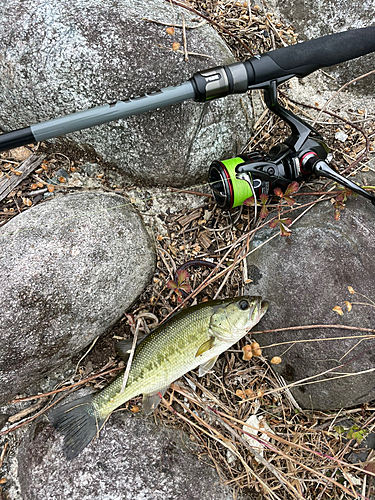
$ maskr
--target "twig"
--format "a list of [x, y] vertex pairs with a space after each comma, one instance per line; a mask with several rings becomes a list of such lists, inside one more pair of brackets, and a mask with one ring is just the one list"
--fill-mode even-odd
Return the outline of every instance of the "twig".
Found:
[[[181, 25], [172, 23], [167, 23], [160, 21], [149, 19], [147, 18], [143, 18], [142, 20], [170, 27], [183, 28], [183, 27], [182, 23]], [[205, 20], [193, 26], [186, 25], [185, 28], [188, 29], [195, 29], [207, 24], [208, 21]]]
[[175, 0], [170, 0], [170, 2], [199, 16], [207, 21], [234, 38], [248, 51], [251, 56], [254, 56], [254, 54], [251, 50], [241, 39], [231, 32], [212, 19], [199, 12], [199, 11], [185, 4], [180, 3]]
[[181, 388], [175, 384], [174, 385], [175, 390], [185, 397], [198, 404], [204, 409], [206, 413], [214, 418], [214, 420], [218, 420], [222, 424], [226, 430], [228, 430], [234, 439], [240, 441], [254, 456], [258, 462], [263, 464], [279, 481], [281, 485], [288, 494], [291, 489], [297, 496], [295, 497], [304, 500], [293, 487], [286, 479], [282, 477], [280, 473], [261, 455], [244, 439], [239, 435], [234, 432], [232, 427], [225, 422], [218, 414], [218, 412], [214, 411], [206, 404], [194, 393], [194, 397], [190, 396], [190, 391], [185, 391]]
[[[267, 330], [257, 331], [252, 331], [252, 335], [255, 335], [267, 333], [273, 333], [281, 331], [300, 330], [319, 329], [323, 328], [336, 329], [357, 330], [371, 333], [375, 333], [375, 329], [366, 328], [362, 327], [357, 327], [346, 325], [327, 325], [309, 325], [295, 326], [279, 328]], [[373, 336], [369, 336], [370, 339]], [[342, 338], [347, 338], [346, 336]], [[277, 345], [279, 344], [274, 344]]]
[[320, 118], [322, 113], [326, 110], [331, 102], [335, 99], [337, 95], [343, 91], [346, 87], [360, 80], [361, 79], [371, 75], [375, 73], [375, 69], [354, 79], [346, 83], [340, 88], [334, 94], [331, 98], [326, 101], [320, 111], [316, 120], [314, 121], [312, 126], [315, 126], [316, 122]]
[[[184, 54], [184, 51], [180, 50], [181, 49], [175, 50], [170, 47], [166, 47], [160, 44], [156, 44], [158, 47], [163, 49]], [[213, 56], [208, 55], [199, 53], [192, 52], [188, 52], [188, 55], [202, 57], [208, 58], [212, 58]]]
[[[333, 456], [328, 455], [314, 450], [305, 446], [287, 440], [277, 434], [270, 432], [265, 429], [262, 429], [262, 433], [266, 434], [271, 438], [283, 444], [294, 447], [314, 455], [320, 458], [328, 459], [334, 462], [339, 465], [349, 467], [359, 472], [368, 474], [375, 477], [375, 473], [373, 472], [367, 471], [355, 465], [341, 460]], [[225, 414], [218, 410], [215, 410], [215, 413], [217, 413], [225, 418], [238, 423], [242, 425], [244, 422], [228, 414]], [[246, 424], [250, 427], [252, 425]]]
[[99, 338], [100, 338], [100, 335], [96, 337], [89, 348], [79, 360], [76, 365], [76, 367], [74, 373], [72, 377], [73, 377], [76, 375], [79, 365], [83, 359], [87, 356], [94, 346]]
[[36, 403], [32, 405], [31, 405], [18, 413], [8, 418], [8, 421], [12, 424], [22, 419], [40, 408], [46, 402], [47, 398], [43, 398]]
[[45, 157], [45, 155], [32, 155], [17, 167], [15, 169], [16, 172], [20, 172], [21, 174], [20, 176], [13, 172], [9, 178], [2, 179], [0, 182], [0, 201], [2, 200], [23, 180], [34, 170], [40, 165]]
[[[196, 191], [188, 190], [182, 190], [178, 188], [174, 188], [172, 187], [169, 189], [173, 192], [184, 193], [194, 195], [201, 196], [209, 198], [213, 198], [213, 195], [209, 193], [205, 193]], [[209, 185], [209, 183], [206, 184]]]
[[[326, 481], [328, 481], [336, 486], [352, 497], [357, 498], [356, 494], [352, 492], [347, 488], [331, 478], [321, 473], [317, 470], [310, 467], [306, 465], [302, 462], [295, 459], [289, 455], [287, 455], [279, 449], [273, 446], [268, 442], [264, 441], [260, 438], [249, 433], [237, 426], [233, 426], [234, 428], [248, 436], [258, 441], [272, 451], [273, 451], [284, 458], [292, 462], [297, 464], [304, 469], [316, 475], [322, 477]], [[291, 443], [281, 438], [275, 434], [271, 433], [264, 429], [262, 429], [262, 433], [267, 435], [274, 439], [282, 442], [289, 445], [293, 444], [295, 446], [300, 447], [295, 443]], [[315, 453], [307, 448], [301, 447], [304, 449], [313, 453]], [[333, 457], [328, 457], [336, 461], [339, 461]], [[253, 427], [249, 424], [245, 424], [249, 427]], [[317, 452], [319, 456], [325, 456]], [[231, 418], [230, 415], [226, 417]], [[242, 424], [244, 422], [238, 421]], [[257, 432], [259, 430], [254, 428]]]
[[23, 398], [19, 398], [9, 401], [9, 404], [15, 404], [20, 402], [29, 401], [42, 398], [60, 393], [79, 386], [84, 384], [99, 377], [121, 370], [123, 370], [123, 367], [117, 367], [103, 372], [99, 372], [85, 379], [65, 387], [41, 394]]
[[6, 452], [9, 445], [9, 444], [10, 443], [6, 442], [3, 448], [2, 452], [0, 456], [0, 468], [1, 468], [3, 463]]
[[183, 42], [184, 47], [185, 61], [188, 61], [189, 57], [188, 59], [187, 43], [186, 34], [185, 19], [183, 14], [181, 12], [182, 22]]
[[0, 436], [5, 435], [18, 429], [28, 424], [46, 412], [51, 408], [61, 401], [65, 396], [63, 396], [57, 400], [50, 405], [44, 408], [33, 416], [19, 424], [8, 429], [0, 432]]
[[177, 399], [176, 401], [187, 411], [193, 415], [198, 421], [202, 422], [210, 429], [210, 433], [203, 428], [193, 422], [189, 420], [180, 413], [173, 409], [173, 407], [162, 397], [162, 401], [165, 406], [177, 416], [186, 422], [190, 425], [196, 427], [200, 431], [205, 434], [210, 438], [215, 440], [222, 444], [222, 445], [236, 455], [236, 456], [242, 463], [246, 470], [260, 482], [266, 491], [267, 491], [274, 497], [278, 498], [261, 478], [251, 469], [238, 451], [234, 449], [226, 443], [224, 439], [220, 439], [217, 435], [221, 436], [218, 431], [206, 423], [197, 415], [191, 412], [189, 408]]
[[120, 393], [124, 392], [128, 379], [133, 358], [137, 341], [138, 333], [140, 324], [140, 320], [137, 320], [137, 322], [134, 334], [132, 346], [130, 352], [129, 359], [128, 359], [126, 368], [124, 373], [123, 380], [121, 388]]

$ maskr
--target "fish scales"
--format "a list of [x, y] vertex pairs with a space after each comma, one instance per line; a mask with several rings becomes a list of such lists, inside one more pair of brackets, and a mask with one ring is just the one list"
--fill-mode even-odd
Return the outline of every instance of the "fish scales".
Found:
[[81, 452], [97, 434], [111, 413], [118, 407], [139, 394], [143, 394], [143, 408], [146, 413], [152, 412], [160, 402], [162, 396], [172, 382], [191, 370], [200, 367], [199, 377], [211, 369], [219, 355], [243, 337], [260, 319], [266, 312], [268, 304], [259, 297], [243, 297], [207, 302], [185, 309], [171, 318], [165, 324], [161, 325], [142, 340], [136, 347], [126, 386], [122, 392], [123, 374], [96, 395], [84, 397], [52, 410], [48, 417], [53, 426], [64, 434], [64, 451], [67, 458], [72, 459]]
[[110, 412], [121, 404], [141, 393], [152, 393], [169, 384], [189, 371], [197, 367], [207, 359], [211, 359], [215, 355], [212, 351], [198, 357], [195, 356], [200, 346], [210, 338], [209, 327], [212, 312], [206, 308], [193, 311], [193, 316], [189, 318], [186, 314], [182, 317], [173, 318], [166, 325], [162, 325], [152, 332], [137, 346], [129, 374], [127, 385], [124, 391], [120, 393], [124, 375], [119, 376], [116, 381], [102, 391], [93, 399], [93, 403], [97, 408], [100, 415]]

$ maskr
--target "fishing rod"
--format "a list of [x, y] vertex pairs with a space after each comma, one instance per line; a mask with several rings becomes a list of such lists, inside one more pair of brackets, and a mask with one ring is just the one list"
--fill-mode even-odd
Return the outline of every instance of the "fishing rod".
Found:
[[335, 181], [368, 199], [375, 205], [375, 197], [356, 184], [342, 176], [329, 166], [329, 149], [322, 137], [313, 127], [279, 104], [277, 97], [277, 86], [293, 77], [304, 77], [321, 68], [332, 66], [375, 51], [375, 25], [326, 36], [264, 53], [242, 62], [211, 68], [194, 74], [192, 78], [178, 86], [166, 88], [33, 125], [0, 135], [0, 152], [21, 146], [61, 136], [76, 131], [190, 100], [204, 102], [234, 94], [239, 94], [256, 89], [263, 89], [266, 106], [289, 125], [292, 133], [284, 142], [273, 147], [269, 152], [255, 151], [222, 161], [213, 161], [209, 169], [209, 181], [216, 201], [219, 207], [226, 209], [242, 205], [247, 198], [271, 193], [277, 186], [284, 191], [291, 182], [305, 180], [313, 176], [323, 176]]

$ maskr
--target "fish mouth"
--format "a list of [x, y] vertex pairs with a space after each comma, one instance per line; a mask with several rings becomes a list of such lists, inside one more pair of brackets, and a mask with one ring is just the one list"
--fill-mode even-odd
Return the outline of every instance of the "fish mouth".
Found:
[[260, 320], [264, 315], [267, 311], [269, 305], [268, 301], [262, 300], [262, 298], [258, 296], [257, 300], [258, 299], [256, 303], [253, 307], [250, 315], [251, 319], [254, 323], [255, 324], [260, 321]]
[[260, 305], [260, 309], [259, 313], [260, 315], [260, 319], [267, 311], [269, 306], [269, 302], [268, 301], [264, 301], [262, 300]]

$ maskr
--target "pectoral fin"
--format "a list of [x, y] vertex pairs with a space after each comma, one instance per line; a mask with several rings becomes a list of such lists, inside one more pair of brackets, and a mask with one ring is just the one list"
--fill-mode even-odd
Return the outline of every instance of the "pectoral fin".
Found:
[[142, 405], [144, 414], [148, 415], [152, 413], [156, 408], [159, 404], [161, 400], [166, 392], [168, 390], [169, 386], [167, 386], [153, 393], [143, 395]]
[[196, 357], [204, 353], [212, 348], [214, 344], [214, 337], [210, 337], [209, 339], [200, 346], [195, 356]]
[[[127, 361], [129, 357], [133, 342], [133, 340], [124, 340], [119, 342], [115, 345], [115, 349], [118, 355], [125, 361]], [[136, 346], [137, 345], [143, 340], [144, 336], [143, 336], [138, 339]]]
[[218, 356], [216, 356], [211, 359], [207, 361], [207, 362], [200, 365], [199, 368], [198, 376], [201, 377], [205, 375], [214, 365], [218, 358]]

